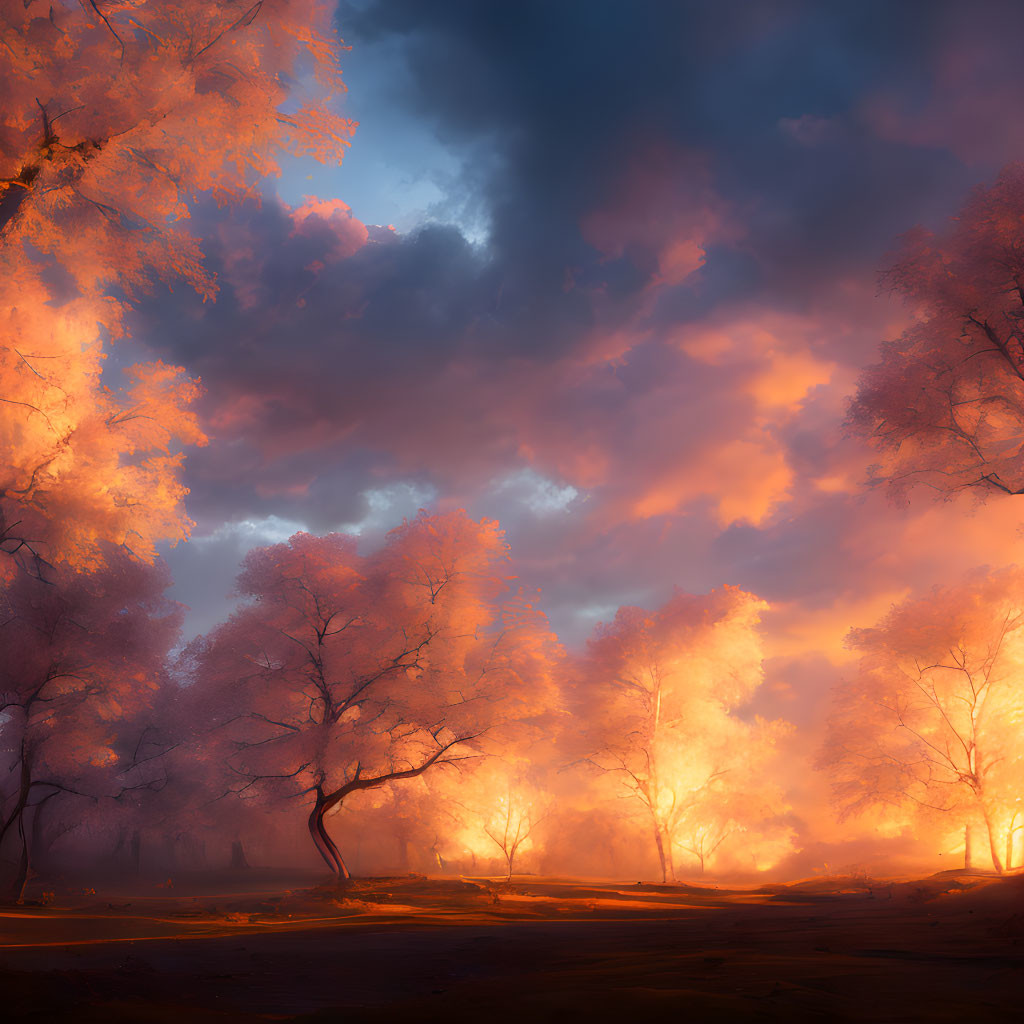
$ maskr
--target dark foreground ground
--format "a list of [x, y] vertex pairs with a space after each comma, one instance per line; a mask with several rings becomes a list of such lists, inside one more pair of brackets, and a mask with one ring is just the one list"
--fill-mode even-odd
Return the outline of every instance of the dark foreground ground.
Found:
[[413, 877], [354, 882], [345, 892], [307, 886], [281, 888], [285, 880], [255, 870], [240, 877], [177, 879], [173, 889], [133, 888], [113, 897], [79, 889], [47, 894], [48, 905], [0, 908], [0, 1019], [7, 1021], [155, 1022], [328, 1021], [540, 1021], [615, 1020], [956, 1022], [1024, 1020], [1024, 876], [1003, 880], [951, 872], [913, 883], [834, 878], [757, 889], [580, 883], [522, 877], [510, 883]]

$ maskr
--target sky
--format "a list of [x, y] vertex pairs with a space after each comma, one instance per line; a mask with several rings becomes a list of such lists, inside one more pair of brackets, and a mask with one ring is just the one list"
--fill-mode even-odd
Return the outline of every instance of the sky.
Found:
[[348, 92], [338, 103], [360, 125], [340, 167], [290, 160], [281, 178], [263, 183], [264, 202], [226, 210], [199, 203], [192, 216], [221, 289], [214, 305], [178, 292], [149, 299], [135, 315], [135, 341], [203, 378], [202, 413], [213, 443], [187, 456], [193, 541], [165, 552], [193, 634], [226, 616], [226, 598], [244, 551], [298, 531], [353, 530], [368, 547], [415, 510], [460, 507], [502, 522], [522, 587], [534, 590], [563, 642], [575, 649], [621, 605], [660, 606], [677, 587], [695, 593], [734, 584], [770, 602], [764, 621], [768, 679], [760, 710], [814, 729], [851, 656], [842, 643], [848, 629], [872, 625], [894, 602], [956, 580], [970, 568], [1024, 560], [1021, 513], [1012, 500], [979, 506], [915, 493], [903, 507], [865, 485], [873, 453], [843, 425], [859, 373], [915, 314], [879, 289], [879, 274], [902, 234], [917, 224], [938, 228], [1007, 162], [1024, 158], [1024, 121], [1017, 116], [1024, 77], [1019, 51], [1024, 9], [1014, 3], [582, 2], [484, 4], [471, 0], [345, 0], [337, 12]]

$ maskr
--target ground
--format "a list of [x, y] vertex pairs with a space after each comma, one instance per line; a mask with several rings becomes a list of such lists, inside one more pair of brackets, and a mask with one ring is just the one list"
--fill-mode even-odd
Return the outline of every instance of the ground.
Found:
[[678, 1018], [693, 1022], [758, 1020], [1005, 1022], [1024, 1016], [1024, 879], [949, 872], [914, 882], [835, 877], [752, 888], [583, 882], [523, 877], [509, 881], [408, 877], [353, 881], [345, 890], [256, 870], [242, 873], [175, 878], [172, 886], [121, 886], [96, 894], [87, 887], [56, 887], [21, 906], [0, 908], [0, 982], [4, 1020], [97, 1022], [388, 1021], [555, 1021]]

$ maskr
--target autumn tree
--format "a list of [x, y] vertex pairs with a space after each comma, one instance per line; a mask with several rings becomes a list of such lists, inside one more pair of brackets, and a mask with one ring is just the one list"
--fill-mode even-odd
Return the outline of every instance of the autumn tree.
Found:
[[787, 807], [779, 786], [772, 781], [773, 759], [777, 754], [776, 742], [790, 731], [783, 722], [759, 722], [755, 731], [737, 720], [740, 729], [734, 740], [742, 746], [743, 767], [752, 784], [737, 787], [727, 771], [714, 777], [696, 795], [679, 817], [673, 833], [674, 848], [683, 858], [691, 861], [702, 875], [713, 864], [725, 863], [746, 869], [763, 870], [775, 864], [786, 854], [793, 852], [794, 831], [786, 818]]
[[0, 5], [0, 96], [0, 327], [0, 549], [38, 570], [42, 559], [95, 567], [101, 541], [127, 545], [140, 557], [151, 560], [156, 540], [186, 537], [190, 526], [182, 508], [181, 447], [205, 441], [188, 408], [197, 388], [179, 368], [144, 364], [130, 370], [128, 386], [107, 391], [100, 380], [105, 342], [123, 336], [125, 308], [159, 281], [186, 283], [211, 299], [216, 285], [203, 266], [198, 241], [185, 229], [191, 200], [204, 193], [223, 203], [252, 195], [257, 178], [276, 173], [281, 151], [339, 160], [354, 126], [331, 110], [331, 96], [341, 90], [332, 5], [320, 0], [181, 0], [5, 0]]
[[928, 597], [899, 604], [873, 628], [852, 630], [847, 644], [862, 653], [858, 673], [838, 687], [821, 764], [831, 775], [837, 801], [843, 815], [886, 809], [899, 822], [914, 826], [937, 820], [949, 830], [976, 824], [984, 830], [994, 867], [1003, 871], [1004, 840], [1012, 848], [1024, 755], [1019, 729], [1024, 716], [1024, 571], [1015, 568], [992, 572], [980, 571], [958, 586], [936, 588]]
[[[765, 602], [736, 588], [726, 587], [700, 597], [679, 592], [654, 613], [635, 607], [621, 607], [611, 623], [597, 627], [576, 690], [576, 714], [589, 725], [582, 739], [590, 747], [587, 762], [604, 772], [647, 818], [664, 882], [675, 878], [674, 847], [690, 848], [703, 865], [736, 828], [724, 806], [723, 794], [768, 793], [763, 773], [753, 769], [786, 730], [785, 723], [742, 719], [735, 713], [750, 701], [763, 680], [761, 647], [756, 628]], [[705, 841], [708, 829], [719, 838]]]
[[10, 866], [7, 889], [18, 897], [32, 865], [32, 833], [39, 834], [42, 814], [53, 816], [56, 804], [114, 799], [133, 787], [147, 787], [150, 778], [131, 774], [146, 754], [144, 739], [123, 727], [155, 691], [180, 625], [180, 608], [163, 595], [169, 581], [162, 567], [142, 564], [115, 550], [107, 553], [105, 566], [92, 573], [56, 569], [47, 587], [25, 573], [14, 577], [0, 592], [0, 750], [6, 769], [0, 776], [0, 847]]
[[326, 864], [344, 879], [350, 873], [324, 819], [354, 794], [479, 757], [500, 730], [541, 713], [534, 678], [545, 671], [552, 639], [536, 612], [508, 593], [507, 546], [496, 522], [471, 520], [463, 511], [434, 516], [423, 513], [393, 531], [380, 551], [361, 557], [354, 538], [336, 534], [320, 538], [298, 533], [288, 543], [256, 550], [247, 557], [237, 590], [249, 601], [225, 624], [192, 645], [187, 654], [201, 720], [217, 726], [209, 741], [220, 753], [229, 791], [244, 797], [271, 791], [307, 800], [309, 833]]
[[[436, 776], [427, 782], [434, 807], [429, 820], [438, 823], [434, 847], [441, 863], [464, 865], [462, 869], [480, 870], [480, 864], [497, 860], [509, 880], [523, 854], [543, 852], [543, 833], [554, 819], [558, 801], [547, 783], [558, 770], [555, 744], [540, 738], [532, 742], [507, 745], [505, 751], [474, 763], [456, 776], [450, 774]], [[561, 726], [557, 706], [544, 722], [548, 728]]]
[[884, 459], [873, 471], [899, 497], [917, 483], [947, 495], [970, 488], [981, 497], [991, 493], [1024, 494], [1024, 164], [1007, 166], [992, 187], [977, 189], [947, 231], [938, 234], [919, 228], [907, 234], [895, 263], [883, 274], [883, 283], [912, 306], [917, 321], [898, 338], [883, 345], [880, 362], [863, 371], [850, 411], [850, 426], [873, 442]]
[[514, 871], [517, 857], [533, 845], [538, 827], [550, 816], [550, 803], [544, 799], [543, 791], [529, 779], [527, 774], [508, 771], [491, 791], [494, 795], [487, 801], [484, 811], [477, 811], [481, 820], [482, 831], [501, 853], [506, 869], [506, 879], [511, 880]]

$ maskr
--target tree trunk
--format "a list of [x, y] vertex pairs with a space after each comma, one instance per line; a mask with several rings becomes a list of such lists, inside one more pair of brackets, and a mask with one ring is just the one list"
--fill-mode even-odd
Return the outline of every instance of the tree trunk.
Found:
[[1018, 812], [1012, 817], [1007, 829], [1005, 870], [1010, 871], [1013, 867], [1015, 858], [1014, 855], [1016, 844], [1016, 836], [1018, 832], [1024, 830], [1024, 824], [1017, 824]]
[[452, 746], [465, 741], [457, 737], [443, 745], [439, 745], [437, 750], [416, 767], [388, 772], [373, 777], [361, 777], [361, 770], [357, 767], [354, 777], [330, 793], [324, 793], [322, 773], [313, 790], [316, 799], [307, 822], [310, 834], [318, 851], [333, 872], [345, 881], [351, 877], [339, 850], [327, 832], [324, 821], [325, 813], [335, 807], [340, 807], [347, 796], [358, 791], [375, 788], [390, 782], [418, 777], [436, 764], [449, 762], [439, 760]]
[[397, 841], [399, 866], [401, 872], [407, 873], [411, 872], [410, 844], [409, 836], [406, 834], [400, 834], [396, 837]]
[[241, 870], [248, 869], [250, 866], [245, 855], [243, 844], [241, 840], [233, 840], [231, 848], [230, 870]]
[[1004, 874], [1004, 868], [999, 855], [994, 829], [993, 823], [987, 809], [983, 807], [982, 810], [988, 838], [991, 858], [996, 872], [1000, 874]]
[[965, 839], [964, 866], [965, 870], [970, 870], [972, 865], [972, 833], [970, 824], [966, 823], [964, 831]]
[[332, 872], [337, 875], [343, 880], [348, 880], [351, 876], [341, 855], [340, 851], [327, 832], [324, 821], [324, 817], [329, 807], [328, 802], [319, 791], [316, 795], [316, 801], [308, 819], [308, 829], [316, 847]]
[[439, 844], [435, 841], [434, 845], [431, 848], [432, 853], [439, 869], [443, 874], [445, 871], [445, 862], [440, 850]]
[[29, 843], [24, 828], [23, 815], [19, 822], [19, 832], [22, 842], [22, 847], [19, 859], [17, 872], [12, 882], [10, 894], [15, 901], [19, 903], [23, 900], [25, 887], [28, 879], [30, 866]]
[[34, 805], [32, 818], [31, 843], [31, 852], [35, 871], [44, 870], [49, 860], [49, 851], [56, 837], [52, 833], [48, 836], [44, 826], [44, 810], [47, 803], [56, 795], [54, 791]]
[[676, 882], [676, 872], [672, 862], [672, 844], [663, 825], [658, 822], [654, 826], [654, 844], [657, 848], [657, 858], [662, 868], [662, 882]]
[[8, 897], [17, 901], [21, 901], [28, 876], [29, 864], [29, 849], [28, 838], [25, 833], [24, 815], [31, 788], [31, 769], [25, 754], [25, 747], [23, 742], [21, 759], [19, 793], [16, 805], [0, 830], [0, 848], [9, 831], [17, 825], [17, 836], [22, 841], [16, 872], [11, 881], [7, 891]]

